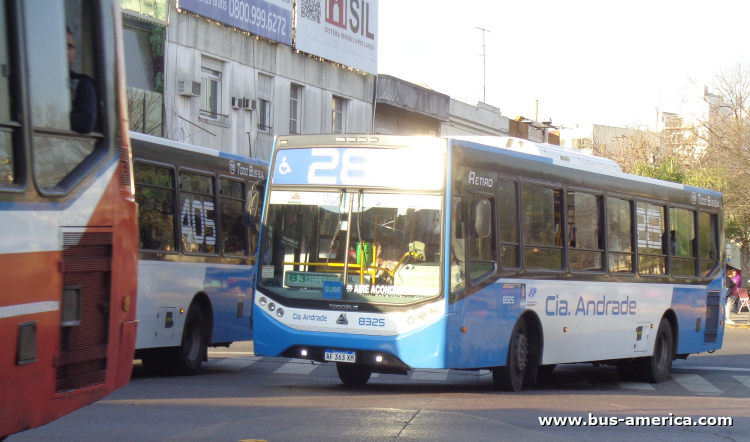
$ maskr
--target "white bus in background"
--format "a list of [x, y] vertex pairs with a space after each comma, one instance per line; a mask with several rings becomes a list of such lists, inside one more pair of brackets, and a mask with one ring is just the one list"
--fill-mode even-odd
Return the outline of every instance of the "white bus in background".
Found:
[[199, 370], [210, 346], [228, 346], [231, 342], [252, 340], [252, 304], [258, 231], [246, 216], [246, 202], [255, 185], [266, 178], [267, 163], [260, 160], [132, 132], [134, 177], [139, 213], [139, 229], [140, 247], [138, 271], [138, 313], [139, 325], [136, 346], [136, 359], [141, 359], [146, 370], [153, 373], [194, 374]]

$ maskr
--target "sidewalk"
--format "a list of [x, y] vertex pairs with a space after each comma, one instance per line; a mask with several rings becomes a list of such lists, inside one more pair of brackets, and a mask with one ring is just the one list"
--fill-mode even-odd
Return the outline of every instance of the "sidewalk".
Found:
[[[737, 314], [730, 312], [730, 320], [734, 321], [735, 325], [750, 326], [750, 312], [744, 310]], [[731, 327], [733, 324], [726, 324]]]

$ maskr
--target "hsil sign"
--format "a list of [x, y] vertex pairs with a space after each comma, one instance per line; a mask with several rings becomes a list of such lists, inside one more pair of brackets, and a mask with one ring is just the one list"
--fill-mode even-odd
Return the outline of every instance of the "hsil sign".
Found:
[[377, 0], [297, 0], [296, 49], [373, 74], [377, 73], [377, 20], [378, 4]]
[[[368, 20], [369, 16], [370, 6], [368, 2], [356, 0], [352, 0], [347, 8], [347, 0], [327, 0], [326, 8], [325, 21], [330, 24], [337, 26], [345, 30], [348, 28], [355, 34], [359, 34], [365, 36], [371, 40], [375, 40], [375, 35], [371, 33], [369, 28], [370, 24]], [[351, 14], [351, 22], [347, 22], [348, 15]]]

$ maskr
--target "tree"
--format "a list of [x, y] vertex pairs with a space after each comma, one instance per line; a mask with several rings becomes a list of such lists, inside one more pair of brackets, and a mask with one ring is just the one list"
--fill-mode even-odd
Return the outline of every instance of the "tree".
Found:
[[738, 61], [716, 72], [703, 95], [704, 111], [694, 116], [697, 122], [692, 134], [704, 149], [700, 152], [699, 159], [701, 167], [714, 172], [720, 171], [724, 184], [720, 190], [724, 193], [725, 231], [726, 237], [735, 240], [740, 247], [742, 272], [746, 281], [750, 272], [750, 169], [750, 91], [750, 66], [742, 62]]

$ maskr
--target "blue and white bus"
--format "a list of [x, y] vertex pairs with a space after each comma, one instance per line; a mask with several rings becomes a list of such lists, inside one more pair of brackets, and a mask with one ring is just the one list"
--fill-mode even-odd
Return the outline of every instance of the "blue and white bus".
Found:
[[492, 370], [495, 388], [516, 391], [552, 371], [556, 364], [590, 362], [616, 365], [621, 375], [656, 383], [666, 380], [674, 359], [721, 348], [723, 336], [723, 234], [722, 195], [716, 192], [622, 173], [616, 163], [573, 150], [506, 137], [433, 138], [377, 135], [282, 136], [276, 139], [261, 230], [260, 265], [254, 305], [254, 346], [256, 354], [335, 362], [342, 383], [362, 386], [373, 373], [404, 373], [415, 368]]
[[137, 316], [139, 323], [136, 345], [136, 359], [141, 359], [147, 371], [154, 373], [195, 374], [207, 358], [207, 346], [227, 346], [232, 342], [252, 339], [252, 301], [257, 256], [258, 230], [246, 215], [249, 195], [267, 176], [268, 162], [137, 133], [131, 132], [136, 200], [139, 206], [139, 230], [140, 248], [138, 268], [138, 295]]

